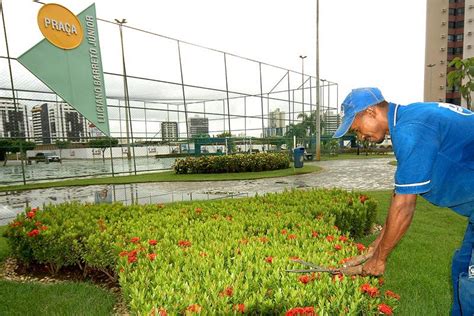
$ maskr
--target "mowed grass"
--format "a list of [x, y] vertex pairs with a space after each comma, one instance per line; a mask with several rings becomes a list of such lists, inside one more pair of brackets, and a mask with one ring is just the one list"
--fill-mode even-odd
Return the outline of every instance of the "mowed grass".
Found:
[[[454, 250], [460, 246], [467, 224], [467, 219], [448, 209], [435, 207], [422, 198], [418, 197], [416, 210], [412, 224], [406, 234], [389, 257], [384, 278], [384, 289], [389, 289], [401, 295], [400, 307], [395, 312], [399, 315], [449, 315], [452, 301], [452, 288], [450, 276], [451, 266], [451, 260]], [[391, 191], [382, 191], [378, 192], [366, 192], [379, 201], [379, 212], [378, 219], [381, 224], [385, 221], [391, 196]], [[360, 240], [368, 245], [375, 238], [373, 236]]]
[[[450, 278], [451, 257], [455, 249], [460, 245], [467, 223], [467, 218], [455, 214], [452, 210], [435, 207], [422, 198], [418, 198], [417, 207], [412, 224], [407, 233], [389, 257], [386, 272], [384, 276], [385, 283], [382, 289], [389, 289], [401, 295], [400, 305], [394, 314], [401, 315], [448, 315], [450, 310], [452, 298], [452, 288]], [[35, 283], [19, 283], [4, 281], [0, 281], [0, 315], [32, 315], [36, 314], [53, 315], [109, 315], [113, 313], [114, 298], [112, 294], [87, 283], [67, 283], [52, 285], [42, 285]], [[379, 210], [378, 221], [382, 224], [386, 217], [391, 195], [390, 191], [365, 192], [379, 201]], [[8, 255], [9, 251], [5, 238], [0, 237], [0, 261]], [[370, 236], [358, 241], [368, 245], [376, 236]], [[0, 235], [4, 231], [5, 227], [0, 227]]]

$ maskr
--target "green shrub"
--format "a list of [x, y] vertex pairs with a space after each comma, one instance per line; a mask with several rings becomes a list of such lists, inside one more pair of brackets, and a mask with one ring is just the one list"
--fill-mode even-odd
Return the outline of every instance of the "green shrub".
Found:
[[190, 157], [176, 160], [174, 167], [175, 173], [180, 174], [203, 173], [224, 173], [247, 172], [252, 172], [265, 171], [289, 168], [290, 161], [287, 155], [283, 153], [259, 153], [249, 155], [239, 154], [219, 156], [212, 156]]
[[[322, 274], [301, 276], [287, 273], [285, 269], [302, 268], [288, 259], [296, 257], [325, 266], [338, 266], [347, 258], [357, 255], [360, 251], [350, 237], [364, 233], [373, 223], [376, 205], [371, 199], [357, 193], [338, 190], [319, 190], [297, 191], [285, 192], [243, 199], [182, 203], [163, 205], [136, 205], [128, 207], [119, 204], [84, 205], [73, 203], [49, 206], [32, 214], [28, 211], [10, 224], [6, 232], [14, 255], [25, 261], [50, 264], [57, 268], [75, 264], [103, 271], [113, 279], [118, 275], [123, 294], [133, 314], [149, 314], [165, 308], [170, 314], [183, 313], [190, 309], [201, 309], [206, 314], [232, 314], [243, 308], [249, 314], [278, 314], [296, 306], [312, 306], [321, 314], [377, 314], [377, 306], [385, 300], [382, 296], [371, 297], [360, 289], [365, 282], [374, 287], [377, 281], [362, 277], [352, 278]], [[38, 233], [30, 233], [39, 226]], [[387, 303], [396, 304], [388, 299]]]

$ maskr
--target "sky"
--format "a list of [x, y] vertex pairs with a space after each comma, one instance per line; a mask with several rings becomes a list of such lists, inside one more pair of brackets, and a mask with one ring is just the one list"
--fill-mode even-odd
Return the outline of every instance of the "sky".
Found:
[[[305, 73], [316, 76], [316, 0], [198, 0], [149, 1], [142, 0], [126, 1], [96, 0], [97, 17], [109, 20], [126, 18], [129, 25], [183, 41], [196, 44], [296, 71], [301, 72], [301, 55], [307, 56], [304, 62]], [[422, 101], [424, 66], [426, 0], [319, 0], [320, 77], [339, 84], [339, 104], [352, 88], [371, 86], [379, 87], [387, 100], [399, 103]], [[36, 16], [40, 6], [30, 0], [3, 0], [8, 32], [11, 56], [17, 57], [43, 38], [36, 25]], [[85, 9], [93, 1], [77, 0], [56, 0], [76, 14]], [[101, 47], [109, 41], [106, 30], [102, 30], [98, 25], [101, 36]], [[140, 65], [144, 60], [136, 59], [133, 64]], [[114, 58], [119, 62], [119, 54], [110, 54]], [[116, 38], [110, 47], [118, 47]], [[152, 57], [160, 58], [157, 51]]]

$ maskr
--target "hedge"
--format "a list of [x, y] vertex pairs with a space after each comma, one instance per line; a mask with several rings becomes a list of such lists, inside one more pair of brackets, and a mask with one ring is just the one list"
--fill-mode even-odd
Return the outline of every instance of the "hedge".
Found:
[[184, 159], [177, 159], [173, 167], [174, 167], [175, 173], [180, 174], [205, 173], [225, 173], [248, 172], [254, 172], [265, 171], [289, 168], [290, 161], [287, 155], [283, 153], [258, 153], [256, 154], [239, 154], [214, 156], [188, 157]]

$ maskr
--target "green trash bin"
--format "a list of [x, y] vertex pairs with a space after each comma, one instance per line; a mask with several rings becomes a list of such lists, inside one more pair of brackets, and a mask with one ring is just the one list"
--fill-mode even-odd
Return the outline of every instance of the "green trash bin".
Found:
[[293, 155], [294, 167], [297, 168], [302, 168], [304, 164], [304, 158], [305, 148], [303, 147], [295, 147], [293, 151]]

